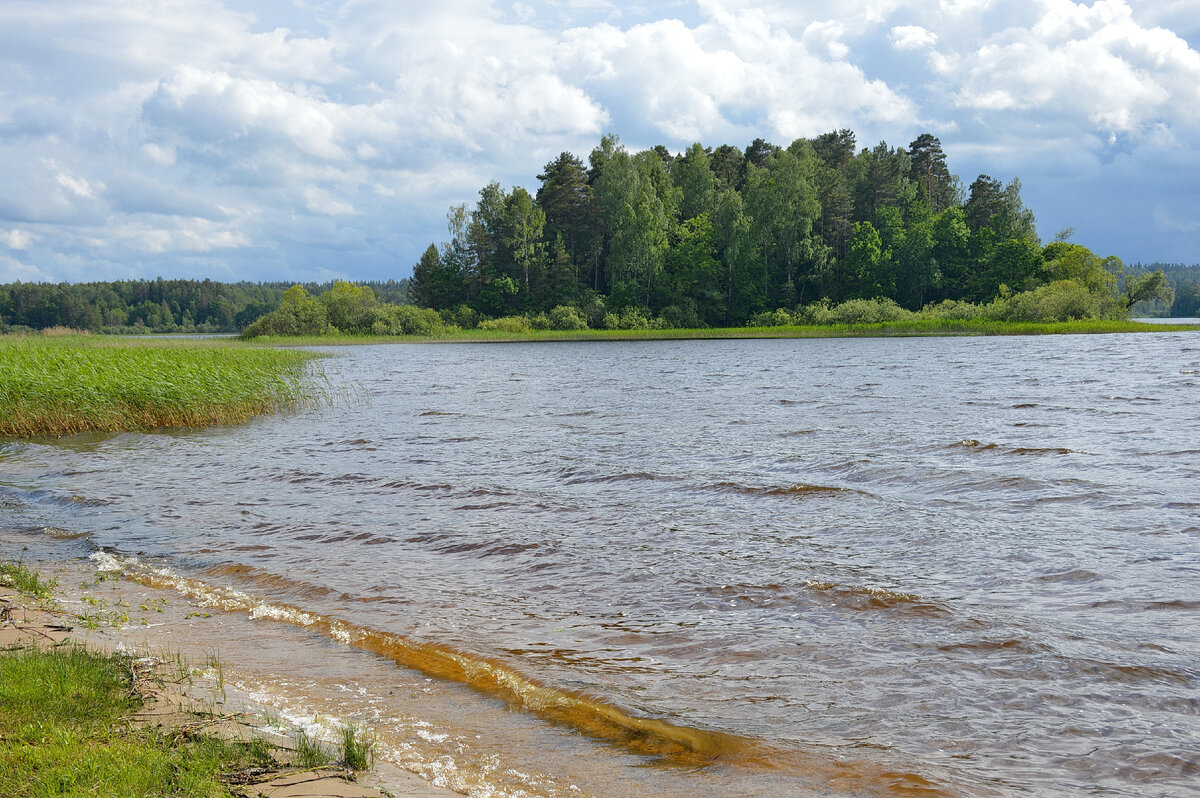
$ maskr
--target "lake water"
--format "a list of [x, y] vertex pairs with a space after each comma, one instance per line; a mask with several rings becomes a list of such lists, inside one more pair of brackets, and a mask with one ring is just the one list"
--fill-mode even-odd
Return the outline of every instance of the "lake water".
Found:
[[334, 385], [355, 385], [331, 407], [231, 428], [0, 444], [0, 508], [11, 540], [65, 558], [106, 552], [94, 562], [213, 610], [192, 621], [195, 636], [218, 641], [235, 679], [291, 718], [326, 713], [371, 724], [384, 757], [476, 796], [1200, 795], [1200, 336], [1187, 332], [1138, 335], [367, 346], [334, 350], [322, 366]]

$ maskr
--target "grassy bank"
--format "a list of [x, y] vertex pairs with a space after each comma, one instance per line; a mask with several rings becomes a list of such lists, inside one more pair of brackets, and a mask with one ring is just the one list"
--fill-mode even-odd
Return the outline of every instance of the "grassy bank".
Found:
[[304, 367], [312, 354], [253, 346], [234, 341], [135, 340], [84, 336], [72, 337], [0, 336], [0, 436], [16, 437], [68, 434], [89, 430], [113, 431], [150, 429], [168, 426], [201, 426], [241, 423], [255, 416], [308, 406], [321, 396], [304, 378]]
[[193, 668], [181, 653], [133, 655], [120, 643], [113, 652], [111, 640], [80, 642], [72, 633], [87, 617], [64, 611], [57, 581], [45, 579], [19, 562], [0, 560], [0, 796], [7, 798], [47, 798], [51, 796], [201, 796], [229, 798], [269, 794], [277, 798], [302, 798], [315, 795], [342, 798], [390, 795], [356, 784], [356, 773], [372, 767], [375, 735], [358, 726], [344, 726], [339, 743], [313, 738], [263, 711], [229, 710], [220, 665], [207, 654], [204, 668]]
[[255, 338], [256, 342], [282, 346], [341, 345], [381, 343], [578, 341], [800, 338], [1034, 335], [1061, 334], [1100, 334], [1146, 332], [1200, 331], [1196, 325], [1151, 324], [1131, 321], [1089, 320], [1054, 322], [1017, 322], [945, 319], [920, 319], [904, 321], [855, 324], [789, 325], [782, 326], [684, 329], [581, 330], [565, 331], [544, 330], [521, 332], [476, 329], [468, 330], [455, 329], [436, 336], [380, 336], [366, 335], [276, 336]]
[[140, 706], [128, 662], [119, 657], [105, 657], [76, 646], [60, 646], [47, 651], [23, 648], [0, 652], [0, 794], [14, 798], [87, 795], [158, 796], [162, 795], [231, 796], [226, 775], [273, 765], [269, 747], [260, 739], [233, 743], [210, 736], [129, 726], [125, 719]]

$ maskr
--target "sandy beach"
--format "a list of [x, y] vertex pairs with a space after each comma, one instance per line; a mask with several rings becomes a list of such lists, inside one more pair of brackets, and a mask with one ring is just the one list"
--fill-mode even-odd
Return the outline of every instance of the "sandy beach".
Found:
[[[196, 662], [188, 654], [188, 623], [208, 614], [178, 606], [170, 613], [162, 611], [163, 599], [143, 596], [147, 589], [134, 583], [113, 581], [109, 586], [109, 597], [99, 602], [95, 597], [95, 586], [79, 578], [89, 574], [84, 568], [58, 564], [52, 577], [65, 585], [82, 584], [92, 588], [85, 600], [69, 587], [56, 593], [54, 602], [41, 602], [15, 590], [0, 585], [0, 649], [32, 646], [44, 650], [73, 643], [107, 654], [119, 652], [130, 655], [136, 690], [143, 700], [142, 707], [129, 720], [132, 725], [174, 730], [195, 729], [230, 739], [264, 738], [273, 746], [280, 768], [245, 778], [244, 783], [230, 784], [234, 794], [255, 798], [377, 798], [388, 795], [409, 798], [444, 798], [460, 794], [387, 762], [376, 761], [369, 770], [352, 773], [341, 767], [303, 768], [291, 764], [297, 730], [223, 678], [224, 664]], [[125, 607], [142, 607], [165, 620], [151, 624], [143, 618], [128, 619]], [[120, 608], [114, 615], [87, 611], [102, 605]]]

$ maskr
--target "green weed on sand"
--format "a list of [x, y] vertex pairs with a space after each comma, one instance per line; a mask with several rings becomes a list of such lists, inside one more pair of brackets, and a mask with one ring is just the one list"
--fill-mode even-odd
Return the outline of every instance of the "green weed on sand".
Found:
[[196, 735], [167, 734], [147, 729], [133, 729], [122, 721], [140, 703], [131, 687], [130, 669], [121, 657], [107, 658], [71, 645], [44, 652], [26, 648], [0, 652], [0, 794], [12, 798], [40, 798], [44, 796], [231, 796], [222, 774], [270, 764], [269, 748], [261, 740], [234, 742]]

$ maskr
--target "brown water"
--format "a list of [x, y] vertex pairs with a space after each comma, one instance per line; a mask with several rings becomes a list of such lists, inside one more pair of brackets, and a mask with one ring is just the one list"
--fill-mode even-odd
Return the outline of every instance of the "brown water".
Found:
[[[290, 716], [359, 719], [379, 730], [385, 757], [477, 796], [1102, 795], [1200, 795], [1200, 336], [1165, 334], [1059, 337], [391, 346], [338, 349], [324, 367], [333, 380], [361, 385], [367, 398], [240, 428], [0, 444], [0, 500], [10, 541], [65, 558], [107, 552], [94, 565], [120, 569], [147, 587], [214, 608], [210, 619], [193, 619], [196, 637], [216, 641], [242, 684]], [[87, 536], [46, 535], [46, 525]]]

